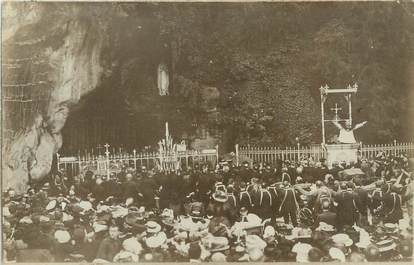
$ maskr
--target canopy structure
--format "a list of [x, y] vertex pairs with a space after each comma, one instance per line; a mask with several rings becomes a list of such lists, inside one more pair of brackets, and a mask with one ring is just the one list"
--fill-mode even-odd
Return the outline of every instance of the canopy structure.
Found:
[[341, 121], [338, 117], [337, 113], [339, 109], [338, 108], [336, 105], [335, 111], [336, 115], [334, 120], [325, 119], [325, 113], [324, 104], [329, 94], [345, 94], [345, 99], [347, 100], [348, 104], [348, 119], [345, 120], [349, 121], [351, 125], [352, 123], [352, 108], [351, 95], [357, 92], [358, 88], [358, 87], [357, 83], [352, 86], [348, 85], [349, 86], [345, 89], [330, 89], [327, 85], [323, 86], [320, 87], [321, 103], [321, 114], [322, 136], [322, 144], [325, 144], [325, 122], [340, 121]]

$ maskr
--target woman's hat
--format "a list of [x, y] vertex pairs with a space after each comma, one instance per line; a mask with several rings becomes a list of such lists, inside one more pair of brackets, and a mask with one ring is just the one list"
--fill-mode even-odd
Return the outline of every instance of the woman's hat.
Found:
[[391, 239], [382, 240], [378, 242], [375, 243], [379, 250], [379, 252], [384, 252], [392, 250], [396, 248], [397, 246], [394, 241], [394, 240], [390, 238]]
[[157, 235], [153, 236], [147, 238], [145, 242], [147, 246], [147, 247], [152, 248], [157, 248], [163, 245], [167, 239], [166, 235], [163, 233], [158, 233]]
[[397, 224], [389, 223], [385, 223], [384, 225], [385, 233], [392, 234], [398, 233], [399, 232], [399, 228]]
[[157, 233], [161, 231], [161, 226], [157, 223], [154, 221], [148, 221], [145, 225], [147, 228], [147, 232], [150, 233]]
[[33, 223], [32, 219], [28, 216], [25, 216], [19, 220], [19, 223], [22, 224], [31, 224]]
[[249, 251], [254, 248], [258, 248], [263, 251], [266, 246], [267, 245], [266, 242], [257, 235], [247, 235], [246, 238], [246, 247], [247, 251]]
[[319, 231], [330, 232], [334, 232], [335, 230], [335, 228], [331, 225], [328, 224], [324, 222], [320, 222], [318, 228], [315, 230]]
[[329, 249], [329, 254], [332, 259], [342, 261], [340, 262], [345, 262], [345, 255], [340, 249], [333, 247]]
[[66, 243], [70, 241], [71, 237], [68, 231], [61, 230], [57, 230], [54, 234], [55, 239], [60, 243]]
[[271, 226], [266, 226], [265, 230], [264, 228], [263, 237], [264, 239], [275, 236], [276, 232], [274, 228]]
[[108, 230], [108, 226], [105, 224], [103, 224], [99, 222], [95, 222], [93, 225], [93, 229], [95, 233], [96, 233]]
[[348, 236], [350, 235], [344, 234], [336, 234], [331, 237], [334, 243], [337, 244], [342, 244], [346, 246], [347, 247], [349, 247], [353, 244], [353, 240]]
[[226, 193], [224, 191], [218, 190], [213, 194], [213, 198], [215, 201], [223, 203], [227, 201], [228, 198]]
[[227, 238], [225, 237], [212, 237], [209, 241], [209, 246], [208, 250], [212, 253], [223, 251], [229, 249], [229, 242]]
[[122, 242], [122, 245], [123, 249], [131, 253], [138, 255], [140, 254], [142, 250], [142, 246], [141, 245], [135, 237], [134, 237], [127, 239]]
[[47, 212], [48, 211], [53, 210], [56, 206], [57, 202], [56, 200], [52, 200], [51, 202], [50, 200], [46, 207]]
[[301, 243], [299, 242], [293, 246], [292, 251], [294, 253], [296, 253], [296, 262], [309, 262], [309, 255], [308, 257], [309, 252], [312, 248], [313, 247], [309, 244], [305, 243]]

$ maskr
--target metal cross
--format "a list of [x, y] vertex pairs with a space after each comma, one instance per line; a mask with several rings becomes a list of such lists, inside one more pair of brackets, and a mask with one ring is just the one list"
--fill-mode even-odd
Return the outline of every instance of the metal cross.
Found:
[[107, 149], [106, 150], [105, 154], [108, 155], [109, 155], [109, 148], [111, 146], [107, 143], [103, 146]]
[[338, 113], [340, 109], [341, 111], [341, 108], [338, 108], [337, 103], [335, 104], [335, 108], [331, 108], [331, 111], [332, 109], [335, 113], [335, 120], [338, 120]]

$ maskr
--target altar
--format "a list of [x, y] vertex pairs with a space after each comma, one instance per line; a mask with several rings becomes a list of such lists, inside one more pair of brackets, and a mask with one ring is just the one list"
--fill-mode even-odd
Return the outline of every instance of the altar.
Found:
[[352, 163], [356, 163], [358, 160], [358, 154], [360, 145], [357, 143], [353, 143], [351, 144], [329, 144], [325, 145], [326, 149], [326, 158], [328, 167], [331, 168], [333, 163], [335, 162], [342, 163], [340, 162]]

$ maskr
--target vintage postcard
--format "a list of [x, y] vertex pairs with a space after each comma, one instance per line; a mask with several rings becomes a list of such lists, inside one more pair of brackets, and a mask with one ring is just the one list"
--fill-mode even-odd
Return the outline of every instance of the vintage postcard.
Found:
[[409, 1], [214, 2], [122, 2], [4, 1], [2, 5], [1, 36], [2, 43], [1, 60], [2, 259], [2, 263], [33, 263], [240, 262], [413, 262], [414, 81], [414, 3]]

